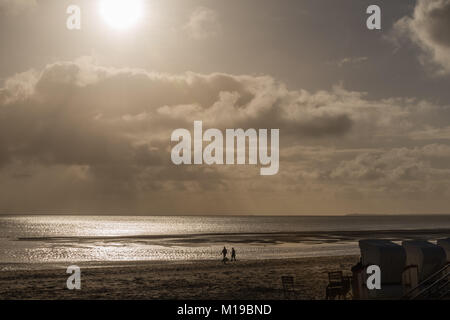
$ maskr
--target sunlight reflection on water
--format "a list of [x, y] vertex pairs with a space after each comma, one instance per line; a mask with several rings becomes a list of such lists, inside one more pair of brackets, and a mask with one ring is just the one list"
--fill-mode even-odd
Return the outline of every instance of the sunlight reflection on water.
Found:
[[385, 217], [146, 217], [110, 216], [0, 216], [0, 263], [11, 263], [79, 261], [121, 261], [152, 260], [187, 260], [220, 259], [220, 251], [224, 245], [237, 247], [238, 258], [247, 259], [287, 258], [308, 256], [354, 254], [359, 252], [356, 242], [325, 242], [311, 237], [308, 243], [289, 243], [282, 240], [266, 241], [257, 233], [279, 233], [312, 231], [377, 230], [450, 228], [450, 216], [410, 217], [389, 216]]

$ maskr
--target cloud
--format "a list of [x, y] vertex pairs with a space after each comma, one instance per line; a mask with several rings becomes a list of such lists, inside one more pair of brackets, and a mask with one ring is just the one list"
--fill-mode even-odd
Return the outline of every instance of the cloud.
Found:
[[393, 197], [406, 199], [413, 197], [418, 199], [431, 198], [442, 196], [450, 197], [450, 190], [448, 182], [450, 178], [450, 146], [441, 144], [430, 144], [419, 147], [405, 148], [396, 148], [360, 153], [352, 159], [341, 161], [338, 166], [323, 175], [342, 186], [351, 186], [356, 188], [364, 194], [381, 194], [385, 197], [389, 194]]
[[189, 18], [188, 23], [184, 27], [185, 30], [190, 37], [197, 40], [205, 39], [213, 37], [217, 35], [220, 31], [220, 25], [217, 13], [213, 10], [205, 7], [199, 7], [193, 11]]
[[363, 57], [347, 57], [340, 60], [334, 63], [335, 64], [339, 67], [343, 67], [346, 65], [354, 65], [359, 64], [368, 60], [370, 58], [366, 57], [362, 56]]
[[0, 14], [3, 13], [9, 14], [16, 15], [28, 10], [34, 9], [37, 5], [37, 1], [35, 0], [0, 0]]
[[[418, 133], [435, 134], [435, 130], [445, 127], [442, 118], [444, 108], [412, 98], [367, 99], [365, 93], [349, 91], [338, 85], [329, 90], [310, 92], [303, 90], [290, 90], [282, 83], [269, 76], [234, 75], [221, 73], [201, 74], [190, 72], [175, 75], [151, 72], [141, 69], [115, 68], [96, 65], [87, 58], [72, 62], [57, 62], [39, 70], [31, 70], [8, 78], [0, 90], [0, 178], [2, 182], [0, 197], [1, 209], [33, 208], [126, 209], [134, 212], [185, 213], [189, 210], [217, 210], [231, 206], [234, 211], [254, 203], [252, 210], [272, 208], [277, 202], [266, 202], [256, 194], [271, 192], [280, 195], [292, 195], [285, 204], [295, 209], [299, 192], [312, 199], [319, 193], [328, 198], [340, 191], [342, 185], [352, 188], [359, 184], [359, 194], [366, 195], [383, 189], [400, 193], [421, 182], [429, 185], [430, 191], [449, 184], [438, 176], [446, 177], [447, 162], [448, 145], [434, 143], [432, 138], [418, 139]], [[280, 174], [262, 180], [257, 167], [215, 166], [174, 166], [170, 161], [170, 133], [177, 128], [192, 129], [193, 120], [202, 120], [204, 128], [280, 128], [281, 155]], [[402, 150], [397, 147], [408, 143], [423, 144]], [[241, 202], [237, 200], [243, 193], [254, 199]]]
[[439, 74], [450, 74], [450, 36], [448, 31], [450, 30], [450, 0], [418, 0], [412, 17], [404, 17], [395, 23], [394, 28], [394, 39], [399, 40], [406, 38], [412, 41], [422, 49], [421, 61], [425, 64], [433, 64], [435, 71]]
[[[353, 122], [350, 115], [334, 106], [321, 105], [329, 98], [311, 95], [306, 92], [290, 91], [270, 77], [237, 76], [217, 73], [206, 75], [191, 73], [176, 75], [152, 73], [143, 70], [107, 68], [95, 65], [84, 59], [74, 62], [61, 62], [49, 65], [42, 71], [31, 70], [7, 79], [0, 93], [0, 167], [21, 163], [26, 166], [41, 165], [83, 168], [83, 176], [97, 181], [105, 181], [104, 185], [121, 185], [130, 192], [136, 188], [165, 188], [171, 185], [170, 181], [186, 182], [182, 173], [168, 174], [171, 170], [169, 138], [172, 131], [180, 127], [191, 128], [194, 120], [203, 120], [205, 126], [220, 128], [281, 128], [285, 137], [319, 137], [345, 134], [351, 129]], [[221, 184], [220, 177], [216, 173], [202, 175], [206, 179]], [[188, 175], [192, 181], [199, 181], [198, 175]], [[185, 174], [192, 169], [185, 168]]]
[[432, 127], [430, 128], [426, 128], [422, 130], [411, 132], [411, 138], [417, 140], [450, 140], [450, 126], [444, 126], [446, 127], [436, 128]]
[[[350, 202], [354, 204], [360, 202], [361, 210], [367, 212], [376, 207], [385, 212], [392, 209], [391, 205], [394, 203], [405, 211], [415, 212], [414, 205], [423, 207], [434, 208], [440, 207], [441, 212], [446, 212], [444, 199], [450, 197], [450, 187], [449, 183], [450, 175], [450, 145], [433, 143], [421, 146], [411, 147], [384, 147], [369, 149], [355, 149], [312, 147], [295, 147], [284, 151], [285, 158], [281, 162], [290, 169], [289, 176], [283, 176], [285, 192], [293, 189], [298, 193], [314, 194], [319, 193], [325, 198], [337, 203], [342, 200]], [[385, 202], [382, 206], [375, 202]], [[311, 193], [308, 189], [316, 190]]]

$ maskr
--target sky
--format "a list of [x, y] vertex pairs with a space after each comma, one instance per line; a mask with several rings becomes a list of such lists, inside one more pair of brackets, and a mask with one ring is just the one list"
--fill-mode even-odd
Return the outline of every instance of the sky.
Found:
[[[118, 30], [108, 25], [100, 13], [100, 0], [0, 0], [0, 214], [49, 213], [81, 214], [220, 215], [234, 214], [307, 215], [327, 215], [357, 213], [450, 213], [450, 184], [450, 0], [384, 1], [347, 0], [143, 0], [142, 19], [128, 29]], [[170, 161], [171, 133], [178, 128], [192, 129], [195, 119], [210, 128], [280, 128], [280, 171], [275, 176], [260, 176], [258, 166], [217, 165], [177, 166]], [[382, 12], [382, 30], [368, 30], [366, 8], [372, 4], [380, 5]], [[81, 30], [68, 30], [66, 8], [73, 4], [81, 7]]]

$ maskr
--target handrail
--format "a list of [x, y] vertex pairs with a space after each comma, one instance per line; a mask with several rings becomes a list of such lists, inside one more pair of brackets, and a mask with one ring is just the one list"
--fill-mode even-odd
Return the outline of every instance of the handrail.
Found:
[[411, 298], [412, 299], [414, 299], [420, 296], [424, 293], [432, 289], [437, 285], [442, 284], [443, 280], [445, 280], [450, 274], [445, 274], [437, 280], [427, 287]]
[[[440, 299], [448, 296], [449, 294], [450, 296], [450, 286], [448, 289], [440, 294], [438, 298]], [[444, 288], [450, 285], [450, 282], [447, 282], [443, 288]]]
[[[438, 276], [445, 271], [450, 268], [450, 264], [446, 264], [444, 267], [437, 271], [417, 285], [416, 287], [412, 289], [403, 296], [403, 299], [413, 299], [419, 296], [425, 292], [426, 291], [430, 289], [440, 281], [450, 275], [450, 272], [445, 274], [437, 280], [435, 281], [430, 285], [428, 285], [434, 278]], [[418, 294], [413, 295], [415, 291], [426, 285], [427, 285], [429, 286], [424, 289], [420, 290]]]

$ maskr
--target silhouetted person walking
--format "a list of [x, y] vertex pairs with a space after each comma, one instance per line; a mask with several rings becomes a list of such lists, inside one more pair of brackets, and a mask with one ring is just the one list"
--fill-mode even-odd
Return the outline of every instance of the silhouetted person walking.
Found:
[[227, 256], [227, 252], [228, 252], [225, 246], [224, 247], [222, 251], [223, 259], [223, 263], [225, 264], [227, 259], [226, 256]]
[[234, 248], [232, 248], [231, 255], [231, 261], [236, 261], [236, 252]]

